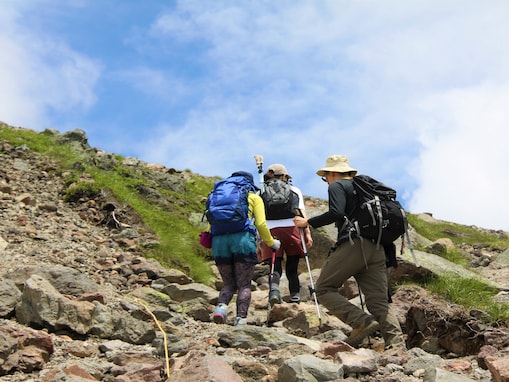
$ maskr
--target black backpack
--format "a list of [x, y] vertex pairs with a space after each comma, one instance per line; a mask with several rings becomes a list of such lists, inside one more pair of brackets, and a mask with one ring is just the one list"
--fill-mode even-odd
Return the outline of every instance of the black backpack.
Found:
[[264, 189], [261, 195], [265, 206], [266, 220], [273, 220], [289, 218], [293, 218], [295, 215], [295, 209], [297, 209], [299, 205], [299, 195], [293, 191], [289, 183], [277, 178], [272, 178], [264, 181]]
[[396, 191], [382, 183], [366, 175], [358, 175], [353, 177], [353, 181], [354, 195], [357, 201], [355, 207], [347, 217], [350, 224], [350, 229], [354, 229], [358, 236], [372, 240], [378, 245], [388, 246], [401, 236], [405, 234], [408, 224], [406, 215], [401, 205], [396, 199]]

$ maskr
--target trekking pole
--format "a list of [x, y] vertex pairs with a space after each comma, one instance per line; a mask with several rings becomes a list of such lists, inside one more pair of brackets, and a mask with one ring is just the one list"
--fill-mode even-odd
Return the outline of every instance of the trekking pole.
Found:
[[413, 246], [410, 239], [409, 232], [409, 224], [408, 219], [404, 210], [402, 208], [401, 210], [402, 214], [404, 217], [404, 227], [405, 231], [402, 236], [401, 239], [402, 246], [401, 250], [401, 254], [402, 254], [405, 241], [405, 239], [407, 239], [408, 245], [410, 251], [416, 266], [420, 267], [419, 263], [414, 252]]
[[[307, 267], [310, 279], [310, 284], [309, 289], [314, 300], [316, 308], [320, 327], [322, 323], [320, 310], [317, 299], [316, 292], [313, 279], [310, 265], [304, 235], [303, 228], [299, 228], [301, 239], [302, 246], [304, 253]], [[302, 212], [299, 208], [295, 209], [295, 214], [300, 217], [304, 217]]]
[[260, 182], [260, 186], [261, 192], [262, 194], [264, 191], [264, 186], [263, 167], [263, 156], [259, 155], [256, 155], [254, 156], [258, 170]]
[[[263, 156], [259, 155], [254, 156], [258, 170], [259, 175], [260, 189], [260, 196], [264, 191], [264, 187], [263, 166]], [[261, 250], [261, 245], [262, 241], [258, 231], [257, 230], [256, 238], [258, 248]], [[274, 265], [274, 258], [273, 260], [273, 267]], [[268, 317], [267, 319], [267, 325], [268, 323]], [[269, 311], [268, 315], [269, 313], [270, 315], [270, 309]]]
[[[362, 310], [365, 311], [365, 306], [364, 301], [362, 296], [362, 292], [358, 283], [357, 284], [358, 288], [359, 298]], [[370, 336], [368, 336], [368, 345], [371, 346], [372, 344]]]
[[403, 243], [405, 239], [405, 236], [408, 242], [408, 246], [411, 253], [414, 261], [417, 267], [420, 267], [420, 265], [417, 259], [414, 251], [413, 246], [410, 239], [408, 231], [407, 230], [402, 238]]
[[275, 267], [276, 250], [272, 250], [272, 255], [271, 268], [269, 276], [269, 288], [268, 303], [267, 322], [267, 327], [269, 327], [270, 317], [271, 310], [270, 297], [270, 291], [273, 276]]

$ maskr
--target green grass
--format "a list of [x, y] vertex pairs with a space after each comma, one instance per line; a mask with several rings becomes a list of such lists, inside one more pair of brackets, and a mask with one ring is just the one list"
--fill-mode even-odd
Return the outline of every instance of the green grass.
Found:
[[179, 215], [170, 212], [148, 202], [138, 195], [133, 186], [140, 183], [139, 179], [127, 178], [113, 171], [100, 171], [91, 169], [92, 176], [100, 186], [111, 190], [119, 201], [132, 207], [140, 216], [144, 222], [156, 233], [160, 240], [160, 245], [156, 248], [148, 250], [147, 255], [155, 258], [164, 265], [185, 270], [195, 281], [208, 284], [212, 281], [213, 275], [209, 265], [203, 255], [203, 250], [199, 248], [198, 237], [199, 230], [189, 222], [184, 211]]
[[418, 233], [432, 241], [434, 241], [440, 238], [450, 238], [455, 245], [458, 245], [464, 243], [470, 245], [482, 244], [483, 246], [498, 250], [504, 250], [509, 247], [509, 238], [499, 237], [495, 235], [482, 232], [473, 227], [447, 222], [438, 221], [437, 223], [430, 223], [421, 219], [416, 215], [409, 213], [407, 213], [409, 223]]
[[[155, 248], [145, 249], [145, 256], [154, 258], [167, 267], [175, 267], [184, 271], [197, 282], [210, 285], [214, 278], [212, 271], [209, 265], [210, 252], [199, 245], [198, 240], [199, 228], [190, 222], [190, 215], [202, 213], [204, 206], [204, 199], [212, 188], [214, 179], [199, 176], [187, 170], [184, 193], [179, 193], [165, 188], [149, 177], [150, 170], [143, 168], [133, 168], [122, 165], [123, 157], [119, 155], [112, 156], [118, 164], [110, 171], [101, 170], [93, 165], [87, 153], [78, 150], [71, 145], [58, 143], [55, 136], [26, 129], [11, 128], [0, 124], [0, 140], [5, 140], [14, 146], [27, 145], [32, 151], [46, 155], [56, 161], [61, 166], [60, 173], [67, 173], [65, 181], [68, 186], [79, 181], [81, 175], [87, 172], [92, 175], [96, 184], [85, 181], [67, 190], [66, 195], [71, 200], [97, 192], [97, 187], [110, 190], [119, 201], [133, 208], [147, 226], [158, 236], [160, 245]], [[494, 303], [493, 298], [495, 291], [478, 281], [453, 277], [441, 277], [428, 282], [425, 287], [455, 303], [471, 308], [486, 311], [493, 322], [508, 321], [508, 305]], [[446, 222], [428, 223], [409, 213], [408, 218], [410, 223], [419, 234], [433, 241], [439, 238], [448, 237], [457, 245], [463, 243], [472, 245], [476, 244], [502, 250], [509, 247], [509, 239], [481, 232], [471, 227]], [[444, 257], [453, 262], [465, 265], [466, 260], [459, 250], [446, 252]], [[142, 188], [155, 190], [159, 196], [158, 200], [152, 200], [141, 192]], [[73, 166], [76, 162], [83, 163], [82, 167]]]
[[[210, 285], [214, 278], [209, 262], [210, 254], [206, 249], [200, 246], [198, 240], [199, 228], [189, 222], [188, 216], [193, 212], [202, 212], [203, 208], [202, 200], [212, 188], [213, 180], [190, 174], [190, 179], [186, 184], [186, 191], [183, 195], [163, 189], [146, 177], [148, 169], [134, 170], [120, 165], [124, 158], [116, 154], [113, 158], [120, 164], [109, 172], [87, 164], [91, 162], [86, 154], [67, 144], [60, 144], [54, 135], [40, 133], [27, 129], [16, 129], [0, 124], [0, 140], [5, 140], [15, 147], [26, 145], [30, 150], [50, 157], [61, 166], [60, 173], [67, 172], [66, 185], [71, 185], [63, 195], [66, 201], [76, 201], [83, 197], [93, 197], [102, 189], [109, 189], [120, 203], [124, 203], [133, 208], [147, 226], [158, 236], [160, 245], [155, 248], [147, 249], [145, 255], [156, 259], [165, 266], [181, 269], [197, 282]], [[143, 187], [156, 188], [167, 201], [167, 209], [146, 199], [137, 190]], [[85, 173], [91, 174], [95, 182], [78, 180]], [[78, 162], [83, 163], [81, 167], [72, 166]]]
[[73, 162], [79, 159], [78, 156], [70, 145], [61, 145], [56, 143], [55, 136], [37, 132], [27, 129], [16, 129], [10, 128], [5, 125], [0, 125], [0, 139], [5, 140], [15, 147], [19, 147], [25, 145], [35, 152], [47, 155], [65, 167], [72, 165]]
[[423, 286], [432, 293], [440, 296], [450, 302], [463, 306], [469, 310], [480, 310], [486, 313], [486, 321], [492, 324], [500, 324], [509, 325], [509, 304], [502, 304], [494, 301], [494, 296], [498, 293], [497, 289], [486, 284], [479, 280], [471, 278], [463, 278], [459, 277], [455, 274], [450, 273], [438, 277], [434, 277], [424, 282]]
[[[476, 309], [485, 312], [489, 323], [509, 325], [509, 304], [501, 304], [493, 300], [497, 290], [476, 279], [462, 278], [452, 274], [440, 275], [422, 283], [423, 287], [453, 303], [461, 305], [468, 309]], [[439, 221], [431, 223], [421, 219], [416, 215], [407, 213], [410, 225], [421, 235], [432, 241], [442, 238], [449, 238], [456, 245], [464, 244], [484, 246], [493, 250], [504, 250], [509, 247], [509, 239], [480, 231], [474, 227], [461, 225], [454, 223]], [[454, 263], [468, 268], [469, 262], [459, 249], [448, 249], [442, 257]]]
[[79, 182], [72, 185], [65, 191], [64, 196], [64, 201], [69, 202], [76, 202], [83, 198], [93, 198], [100, 194], [101, 189], [96, 182], [86, 181], [82, 181], [84, 182]]
[[460, 250], [454, 249], [447, 249], [445, 253], [442, 257], [451, 262], [462, 266], [466, 268], [468, 268], [469, 264], [469, 261]]

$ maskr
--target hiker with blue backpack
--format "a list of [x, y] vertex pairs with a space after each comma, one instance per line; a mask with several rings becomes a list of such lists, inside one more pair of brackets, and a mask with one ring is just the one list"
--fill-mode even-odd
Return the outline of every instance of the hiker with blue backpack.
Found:
[[[361, 230], [353, 217], [358, 209], [358, 198], [352, 182], [358, 171], [351, 167], [347, 157], [342, 155], [332, 155], [327, 158], [325, 166], [316, 172], [328, 186], [328, 197], [329, 209], [325, 213], [311, 218], [295, 217], [294, 222], [297, 227], [309, 227], [316, 228], [334, 223], [338, 229], [337, 240], [321, 268], [321, 272], [316, 284], [316, 292], [319, 302], [338, 318], [352, 327], [352, 331], [346, 342], [353, 346], [357, 346], [379, 329], [384, 339], [386, 348], [405, 346], [403, 334], [398, 320], [390, 307], [385, 253], [379, 238], [360, 234]], [[339, 289], [352, 275], [365, 297], [365, 304], [370, 314], [351, 302], [339, 293]]]
[[263, 199], [257, 194], [258, 189], [254, 183], [253, 177], [250, 173], [243, 171], [236, 171], [228, 178], [214, 182], [214, 190], [209, 194], [205, 214], [210, 225], [210, 232], [212, 236], [212, 255], [222, 279], [223, 285], [218, 298], [218, 303], [212, 318], [215, 323], [225, 324], [227, 320], [228, 306], [234, 295], [237, 291], [236, 308], [236, 316], [234, 320], [234, 326], [246, 325], [249, 307], [251, 302], [251, 282], [253, 278], [255, 267], [258, 262], [257, 249], [257, 233], [263, 242], [274, 250], [280, 249], [280, 241], [273, 237], [266, 223]]
[[[264, 178], [264, 190], [261, 195], [265, 205], [267, 223], [273, 236], [278, 237], [282, 245], [276, 252], [273, 258], [272, 254], [273, 250], [267, 245], [262, 243], [261, 247], [260, 262], [269, 263], [274, 259], [274, 271], [270, 281], [269, 302], [272, 305], [282, 302], [279, 286], [282, 273], [282, 263], [285, 254], [286, 257], [285, 273], [287, 277], [291, 303], [300, 303], [300, 284], [298, 270], [299, 260], [305, 256], [300, 229], [294, 226], [293, 219], [297, 208], [303, 215], [305, 210], [303, 195], [300, 189], [289, 183], [291, 177], [283, 164], [272, 164], [268, 168]], [[312, 244], [312, 238], [308, 227], [303, 232], [306, 247], [310, 248]]]

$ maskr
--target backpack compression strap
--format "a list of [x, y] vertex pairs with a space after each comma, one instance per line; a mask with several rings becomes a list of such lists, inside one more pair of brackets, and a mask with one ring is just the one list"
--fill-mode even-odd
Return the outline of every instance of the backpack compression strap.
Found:
[[[375, 206], [378, 217], [378, 232], [377, 247], [379, 247], [381, 240], [382, 235], [383, 219], [380, 199], [376, 194], [373, 199], [366, 203], [360, 208], [366, 207], [372, 219], [372, 226], [376, 226], [377, 223], [375, 215], [372, 204]], [[361, 235], [359, 224], [355, 224], [355, 227], [360, 237]]]

